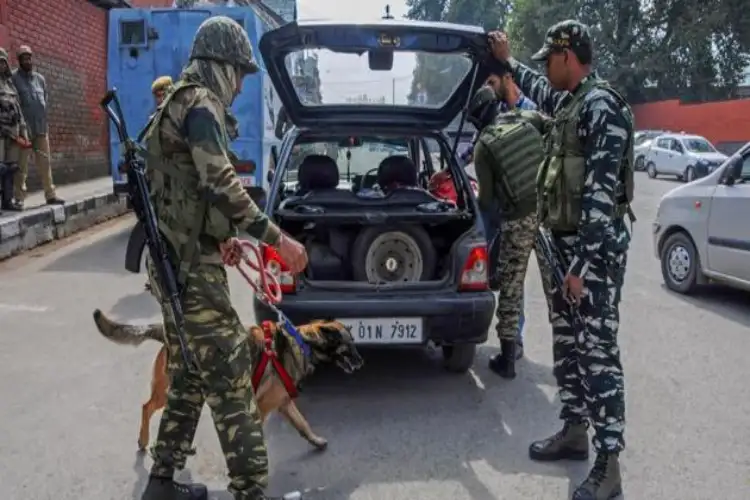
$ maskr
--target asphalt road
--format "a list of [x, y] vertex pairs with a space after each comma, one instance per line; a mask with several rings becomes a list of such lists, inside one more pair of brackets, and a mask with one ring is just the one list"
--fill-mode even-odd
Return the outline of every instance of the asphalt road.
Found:
[[[526, 459], [528, 441], [556, 430], [558, 409], [551, 369], [551, 340], [536, 268], [529, 272], [527, 287], [527, 358], [521, 363], [519, 379], [502, 382], [486, 370], [487, 359], [498, 349], [495, 338], [481, 348], [473, 372], [463, 377], [442, 373], [436, 353], [366, 351], [366, 368], [351, 378], [331, 369], [318, 374], [307, 386], [298, 404], [318, 433], [330, 439], [328, 452], [316, 453], [282, 420], [273, 416], [266, 427], [272, 462], [271, 490], [323, 488], [307, 498], [327, 500], [478, 500], [509, 499], [564, 500], [587, 472], [587, 465], [539, 465]], [[121, 265], [130, 221], [125, 218], [60, 245], [50, 246], [0, 265], [0, 483], [5, 500], [120, 500], [138, 498], [151, 461], [135, 453], [141, 405], [148, 394], [151, 364], [158, 345], [133, 348], [114, 345], [97, 335], [90, 314], [97, 307], [124, 319], [141, 323], [156, 317], [155, 303], [143, 290], [144, 277], [126, 273]], [[747, 356], [750, 351], [750, 303], [746, 294], [715, 288], [689, 299], [666, 292], [652, 251], [650, 229], [659, 197], [677, 183], [637, 176], [637, 222], [624, 295], [621, 335], [627, 379], [628, 448], [623, 457], [626, 496], [631, 500], [741, 500], [750, 498], [750, 460], [745, 448], [750, 442], [750, 397]], [[208, 482], [215, 498], [231, 499], [224, 491], [224, 465], [209, 415], [204, 413], [196, 441], [198, 452], [183, 475]], [[236, 273], [232, 273], [235, 304], [251, 321], [250, 295]]]

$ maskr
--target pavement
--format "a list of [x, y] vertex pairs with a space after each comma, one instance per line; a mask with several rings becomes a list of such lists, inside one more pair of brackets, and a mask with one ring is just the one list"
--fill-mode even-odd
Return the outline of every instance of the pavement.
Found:
[[25, 211], [19, 212], [3, 211], [0, 215], [0, 261], [52, 241], [68, 237], [72, 234], [112, 218], [122, 215], [128, 211], [124, 198], [114, 195], [112, 189], [112, 181], [110, 177], [104, 177], [80, 183], [58, 186], [57, 195], [67, 202], [59, 207], [46, 205], [43, 192], [30, 193], [25, 200]]
[[[552, 373], [551, 337], [537, 269], [532, 266], [527, 279], [527, 358], [520, 363], [518, 379], [504, 382], [485, 368], [499, 345], [494, 337], [481, 348], [472, 372], [457, 376], [442, 371], [437, 353], [420, 351], [364, 351], [366, 366], [360, 373], [348, 377], [334, 369], [318, 371], [305, 387], [298, 404], [315, 430], [329, 440], [329, 450], [318, 454], [275, 414], [265, 426], [272, 465], [270, 493], [299, 488], [319, 488], [305, 498], [325, 500], [567, 500], [573, 487], [587, 474], [587, 464], [536, 464], [527, 459], [528, 442], [556, 431], [558, 406]], [[147, 478], [150, 459], [135, 453], [141, 406], [148, 396], [151, 364], [159, 346], [147, 343], [137, 348], [114, 345], [97, 335], [90, 313], [97, 307], [125, 321], [146, 322], [157, 319], [156, 303], [143, 291], [144, 277], [123, 270], [124, 247], [133, 219], [128, 215], [0, 264], [0, 480], [5, 498], [12, 500], [137, 500]], [[621, 339], [627, 384], [628, 448], [622, 457], [626, 497], [630, 500], [747, 500], [750, 496], [750, 460], [745, 448], [750, 441], [750, 396], [747, 355], [750, 350], [750, 302], [747, 294], [714, 287], [690, 299], [666, 291], [651, 246], [651, 225], [660, 196], [677, 183], [637, 174], [635, 211], [638, 215], [621, 310]], [[208, 482], [214, 499], [228, 500], [224, 463], [208, 411], [204, 413], [195, 442], [198, 451], [180, 477]], [[246, 321], [252, 321], [250, 291], [236, 272], [230, 272], [234, 301]], [[159, 422], [152, 420], [152, 438]]]

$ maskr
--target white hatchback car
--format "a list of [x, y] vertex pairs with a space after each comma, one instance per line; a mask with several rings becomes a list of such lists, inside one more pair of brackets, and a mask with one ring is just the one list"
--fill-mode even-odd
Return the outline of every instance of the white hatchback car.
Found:
[[656, 257], [660, 259], [663, 278], [668, 288], [679, 293], [687, 294], [695, 290], [697, 286], [712, 281], [720, 282], [740, 289], [750, 290], [750, 216], [750, 158], [750, 142], [716, 170], [704, 178], [675, 188], [661, 198], [653, 226], [653, 241]]
[[681, 134], [664, 134], [654, 140], [645, 155], [646, 169], [650, 178], [655, 178], [659, 175], [670, 175], [686, 182], [690, 182], [698, 178], [704, 177], [718, 168], [728, 157], [718, 151], [708, 140], [701, 136]]

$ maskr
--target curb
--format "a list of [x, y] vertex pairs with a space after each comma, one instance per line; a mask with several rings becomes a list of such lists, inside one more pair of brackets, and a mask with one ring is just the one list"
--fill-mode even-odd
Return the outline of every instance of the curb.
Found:
[[123, 215], [129, 211], [125, 198], [110, 192], [86, 197], [87, 198], [60, 206], [34, 208], [0, 220], [0, 261], [57, 239], [61, 239], [75, 233], [111, 219]]

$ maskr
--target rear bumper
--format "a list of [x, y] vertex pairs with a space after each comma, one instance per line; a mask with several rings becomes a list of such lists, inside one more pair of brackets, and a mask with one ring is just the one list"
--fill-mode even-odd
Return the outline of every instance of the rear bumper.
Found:
[[[495, 297], [491, 291], [483, 292], [462, 293], [452, 292], [396, 294], [392, 295], [368, 293], [318, 292], [307, 291], [299, 295], [286, 295], [279, 307], [286, 316], [295, 324], [302, 324], [319, 319], [423, 317], [425, 339], [440, 344], [480, 344], [486, 341], [495, 310]], [[254, 306], [256, 321], [276, 320], [275, 314], [266, 306], [255, 299]]]

